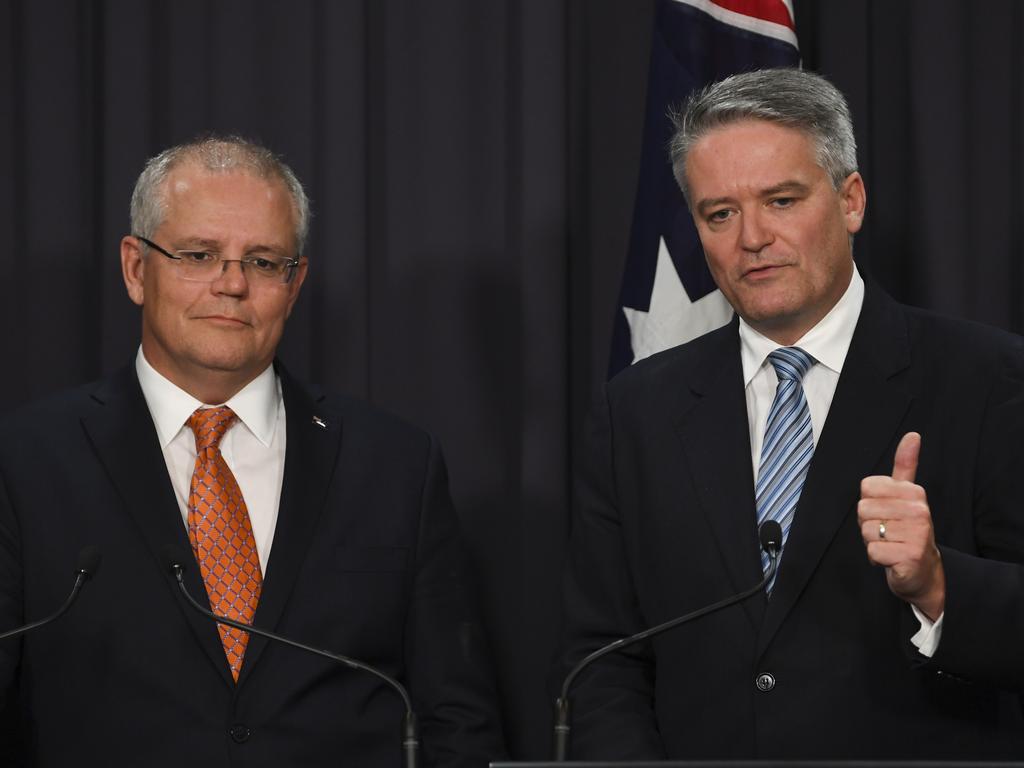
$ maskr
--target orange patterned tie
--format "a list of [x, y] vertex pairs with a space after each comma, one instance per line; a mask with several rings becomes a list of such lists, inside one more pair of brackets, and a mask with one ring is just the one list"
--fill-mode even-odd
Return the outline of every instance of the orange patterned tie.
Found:
[[[195, 435], [197, 458], [191, 482], [188, 513], [188, 534], [205, 584], [212, 612], [246, 623], [251, 623], [260, 597], [262, 576], [258, 554], [247, 508], [236, 479], [222, 456], [219, 445], [225, 433], [237, 418], [229, 407], [197, 409], [186, 422]], [[217, 624], [233, 677], [237, 681], [248, 641], [249, 633]]]

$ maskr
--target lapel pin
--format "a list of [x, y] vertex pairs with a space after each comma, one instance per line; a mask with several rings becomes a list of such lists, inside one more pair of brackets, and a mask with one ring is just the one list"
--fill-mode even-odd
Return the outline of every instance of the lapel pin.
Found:
[[327, 423], [318, 416], [314, 415], [312, 418], [312, 422], [316, 425], [323, 429], [327, 430]]

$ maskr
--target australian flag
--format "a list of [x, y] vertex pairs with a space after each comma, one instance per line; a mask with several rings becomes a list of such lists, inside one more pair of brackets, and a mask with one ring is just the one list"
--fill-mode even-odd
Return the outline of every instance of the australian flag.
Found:
[[620, 294], [620, 307], [614, 327], [609, 368], [610, 376], [645, 356], [692, 339], [728, 322], [733, 311], [716, 287], [706, 265], [693, 221], [671, 171], [667, 150], [672, 128], [668, 115], [670, 108], [680, 106], [692, 91], [736, 72], [800, 64], [791, 0], [657, 0], [648, 84], [643, 146], [628, 254]]

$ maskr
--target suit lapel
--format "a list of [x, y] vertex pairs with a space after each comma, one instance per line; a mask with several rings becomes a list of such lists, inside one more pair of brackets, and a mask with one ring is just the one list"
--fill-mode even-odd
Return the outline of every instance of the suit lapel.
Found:
[[[124, 504], [125, 510], [139, 531], [158, 569], [166, 571], [165, 550], [172, 546], [188, 562], [183, 578], [192, 595], [201, 602], [206, 602], [206, 593], [192, 551], [153, 423], [133, 367], [129, 366], [98, 387], [92, 397], [99, 407], [82, 419], [83, 427]], [[186, 621], [226, 684], [231, 684], [230, 673], [215, 624], [185, 605], [174, 580], [168, 572], [167, 584]]]
[[[761, 579], [759, 548], [755, 531], [755, 514], [749, 433], [736, 319], [718, 332], [712, 349], [696, 370], [688, 373], [693, 397], [690, 406], [676, 422], [676, 428], [694, 480], [702, 510], [706, 516], [734, 592], [745, 590]], [[743, 607], [755, 628], [760, 625], [765, 599], [754, 598], [743, 602]]]
[[759, 636], [758, 656], [764, 652], [803, 590], [847, 515], [855, 513], [861, 479], [876, 472], [879, 460], [899, 436], [897, 431], [913, 397], [912, 387], [904, 373], [910, 365], [910, 352], [905, 319], [898, 306], [875, 286], [868, 284], [861, 313], [830, 409], [803, 488], [776, 582]]
[[[339, 449], [342, 428], [340, 415], [323, 410], [323, 398], [311, 396], [277, 363], [276, 368], [281, 381], [286, 413], [287, 442], [283, 484], [275, 533], [260, 600], [254, 619], [254, 626], [273, 631], [291, 595], [294, 585], [310, 547], [317, 523], [324, 508]], [[239, 686], [248, 677], [268, 642], [258, 637], [251, 637], [239, 679]]]

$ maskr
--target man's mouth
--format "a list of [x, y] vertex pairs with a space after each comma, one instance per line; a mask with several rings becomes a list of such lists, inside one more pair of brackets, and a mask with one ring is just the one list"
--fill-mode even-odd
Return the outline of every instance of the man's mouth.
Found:
[[756, 279], [763, 279], [771, 277], [775, 275], [781, 270], [789, 266], [788, 264], [761, 264], [746, 270], [743, 274], [743, 278]]
[[236, 317], [216, 314], [198, 316], [196, 319], [203, 320], [224, 327], [242, 327], [250, 324], [246, 321]]

